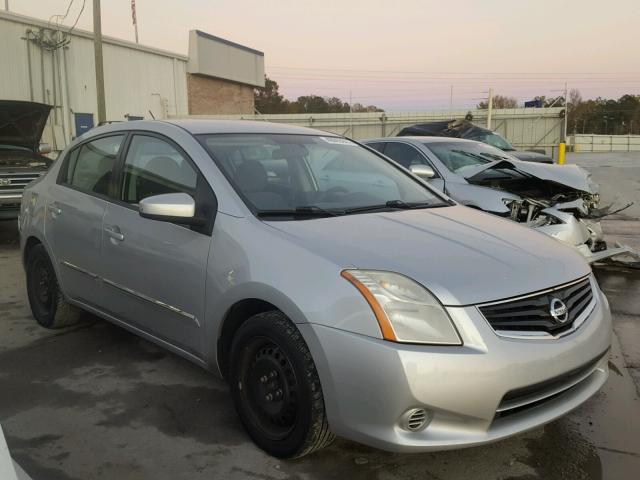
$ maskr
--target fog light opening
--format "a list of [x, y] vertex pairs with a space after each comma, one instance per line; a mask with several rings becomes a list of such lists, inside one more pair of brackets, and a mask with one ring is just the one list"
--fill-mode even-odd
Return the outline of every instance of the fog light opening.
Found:
[[431, 420], [431, 415], [425, 408], [411, 408], [403, 414], [400, 420], [400, 426], [405, 430], [411, 432], [418, 432], [423, 430], [427, 427]]

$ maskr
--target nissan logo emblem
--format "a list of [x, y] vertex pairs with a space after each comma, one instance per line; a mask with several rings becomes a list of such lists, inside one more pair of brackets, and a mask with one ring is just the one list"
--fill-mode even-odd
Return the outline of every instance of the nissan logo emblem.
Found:
[[550, 314], [552, 318], [556, 321], [561, 324], [565, 323], [568, 319], [568, 310], [566, 306], [563, 301], [557, 298], [553, 298], [550, 302]]

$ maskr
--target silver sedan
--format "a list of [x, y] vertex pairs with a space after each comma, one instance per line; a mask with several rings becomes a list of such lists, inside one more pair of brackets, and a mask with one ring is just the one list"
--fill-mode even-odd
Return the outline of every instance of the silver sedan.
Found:
[[285, 458], [299, 457], [327, 445], [337, 435], [392, 451], [420, 451], [466, 447], [497, 440], [551, 421], [586, 401], [606, 382], [611, 323], [608, 305], [584, 259], [574, 250], [515, 223], [460, 206], [390, 160], [347, 139], [320, 131], [267, 123], [188, 121], [135, 122], [99, 127], [75, 140], [46, 175], [26, 188], [19, 220], [29, 300], [35, 320], [44, 327], [55, 328], [76, 322], [84, 309], [170, 350], [227, 379], [238, 414], [256, 444], [270, 454]]

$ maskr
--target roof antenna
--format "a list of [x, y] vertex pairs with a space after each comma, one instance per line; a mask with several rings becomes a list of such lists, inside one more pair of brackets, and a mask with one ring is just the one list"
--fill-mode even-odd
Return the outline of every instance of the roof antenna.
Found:
[[151, 110], [148, 110], [148, 112], [152, 118], [153, 119], [155, 120], [155, 116], [153, 114]]

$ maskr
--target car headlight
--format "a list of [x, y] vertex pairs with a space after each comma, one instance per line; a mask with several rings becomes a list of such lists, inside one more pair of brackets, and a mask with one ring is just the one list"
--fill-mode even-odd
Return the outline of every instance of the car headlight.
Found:
[[462, 342], [448, 314], [438, 300], [426, 289], [418, 283], [403, 275], [391, 272], [370, 270], [345, 270], [340, 274], [357, 288], [369, 304], [379, 324], [384, 339], [396, 342], [409, 343], [452, 345], [461, 345]]

